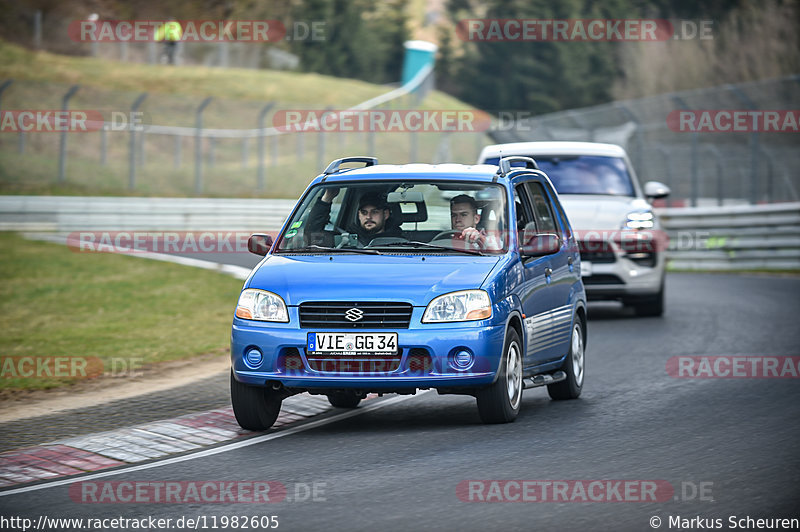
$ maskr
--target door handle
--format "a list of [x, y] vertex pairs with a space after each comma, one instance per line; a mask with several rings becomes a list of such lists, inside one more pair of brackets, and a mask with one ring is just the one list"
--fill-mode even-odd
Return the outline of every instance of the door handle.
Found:
[[544, 271], [545, 275], [548, 277], [550, 277], [552, 274], [552, 270], [550, 267], [546, 267]]

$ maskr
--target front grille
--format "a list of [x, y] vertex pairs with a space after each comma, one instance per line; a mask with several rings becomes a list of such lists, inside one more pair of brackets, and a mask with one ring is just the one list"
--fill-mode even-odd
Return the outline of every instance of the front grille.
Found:
[[613, 251], [599, 251], [597, 252], [581, 252], [580, 255], [582, 261], [586, 261], [594, 263], [613, 263], [617, 260]]
[[399, 367], [401, 357], [396, 355], [386, 357], [371, 357], [364, 359], [352, 357], [335, 357], [331, 356], [325, 357], [308, 357], [310, 368], [315, 371], [337, 373], [383, 373], [396, 371]]
[[[412, 305], [407, 303], [379, 302], [306, 302], [299, 305], [300, 328], [325, 329], [408, 329], [412, 311]], [[352, 318], [360, 318], [355, 321], [348, 320], [348, 315]]]
[[609, 242], [596, 240], [591, 240], [589, 241], [579, 241], [580, 256], [582, 261], [588, 261], [594, 263], [614, 263], [616, 259], [613, 247]]
[[616, 275], [610, 274], [599, 274], [595, 275], [587, 276], [582, 278], [584, 285], [623, 285], [624, 281]]

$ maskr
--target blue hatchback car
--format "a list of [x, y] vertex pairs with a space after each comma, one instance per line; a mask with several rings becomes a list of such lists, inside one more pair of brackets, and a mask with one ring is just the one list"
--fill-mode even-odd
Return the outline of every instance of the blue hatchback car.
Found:
[[414, 393], [419, 389], [435, 389], [441, 394], [463, 394], [475, 396], [481, 420], [488, 423], [511, 422], [517, 417], [524, 388], [546, 386], [552, 399], [577, 399], [583, 386], [586, 338], [586, 297], [581, 279], [579, 247], [550, 180], [530, 158], [508, 157], [493, 165], [379, 165], [373, 157], [352, 157], [336, 160], [310, 184], [274, 242], [267, 234], [251, 235], [248, 249], [265, 257], [246, 280], [236, 307], [231, 336], [231, 398], [236, 419], [244, 429], [265, 430], [275, 423], [283, 398], [302, 392], [327, 395], [332, 406], [354, 408], [369, 393]]

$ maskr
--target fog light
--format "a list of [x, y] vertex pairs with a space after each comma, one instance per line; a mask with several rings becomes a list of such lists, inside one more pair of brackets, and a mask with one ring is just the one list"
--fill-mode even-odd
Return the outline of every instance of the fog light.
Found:
[[256, 368], [260, 366], [263, 359], [262, 352], [254, 347], [246, 352], [244, 359], [246, 365], [252, 368]]
[[473, 361], [473, 356], [470, 352], [465, 350], [461, 350], [456, 353], [453, 358], [455, 366], [461, 369], [465, 369], [472, 365]]

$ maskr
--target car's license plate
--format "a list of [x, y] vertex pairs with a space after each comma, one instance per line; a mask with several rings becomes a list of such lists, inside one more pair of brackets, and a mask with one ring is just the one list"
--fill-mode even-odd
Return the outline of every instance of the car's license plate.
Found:
[[588, 277], [592, 275], [592, 263], [588, 261], [581, 261], [581, 276], [584, 277]]
[[312, 353], [318, 353], [348, 355], [355, 354], [359, 355], [368, 354], [393, 354], [398, 351], [397, 342], [397, 333], [339, 333], [321, 332], [319, 333], [309, 333], [307, 337], [307, 352]]

